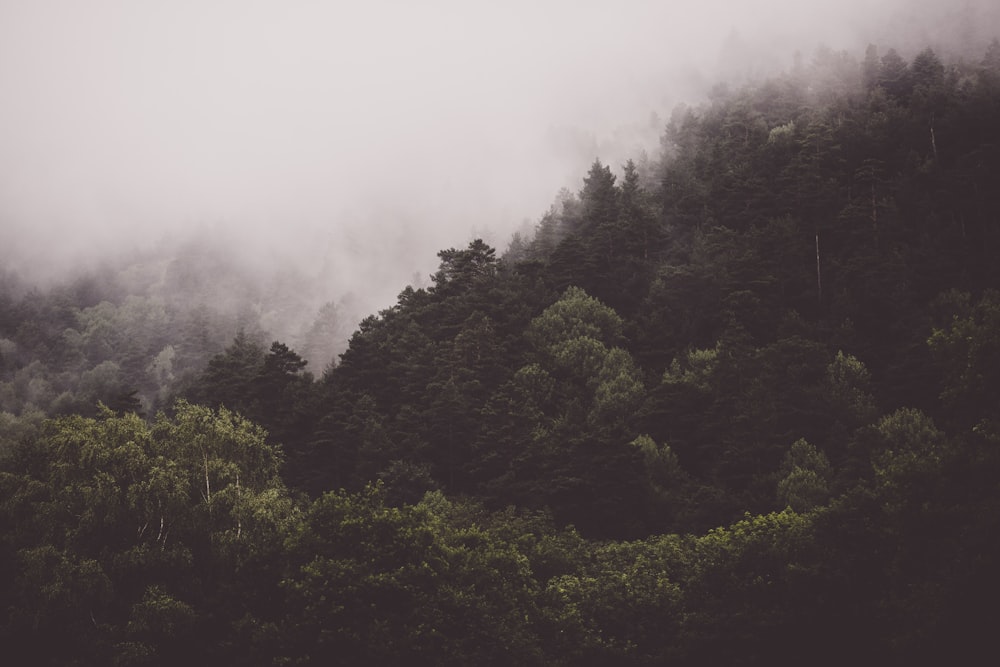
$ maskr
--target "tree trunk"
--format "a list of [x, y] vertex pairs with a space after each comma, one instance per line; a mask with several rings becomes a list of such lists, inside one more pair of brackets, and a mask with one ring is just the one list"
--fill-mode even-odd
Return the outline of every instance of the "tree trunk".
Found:
[[817, 228], [815, 235], [816, 259], [817, 288], [818, 298], [818, 303], [822, 303], [822, 293], [821, 270], [820, 241], [819, 232]]
[[211, 500], [211, 494], [209, 473], [208, 462], [208, 457], [206, 453], [203, 456], [204, 469], [205, 489], [205, 496], [206, 502], [210, 504]]

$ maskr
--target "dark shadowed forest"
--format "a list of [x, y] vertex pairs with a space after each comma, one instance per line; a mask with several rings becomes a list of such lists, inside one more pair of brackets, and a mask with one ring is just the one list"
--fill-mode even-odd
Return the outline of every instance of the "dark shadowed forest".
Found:
[[214, 244], [166, 244], [47, 285], [34, 285], [11, 270], [0, 270], [0, 641], [26, 664], [55, 665], [571, 665], [980, 664], [993, 648], [1000, 577], [1000, 41], [982, 53], [952, 60], [928, 48], [904, 55], [882, 44], [857, 54], [823, 49], [784, 73], [743, 85], [717, 86], [704, 104], [678, 107], [665, 124], [659, 155], [611, 165], [596, 159], [581, 184], [561, 191], [533, 228], [500, 250], [481, 240], [439, 251], [439, 268], [423, 286], [403, 287], [393, 305], [365, 318], [350, 301], [315, 308], [291, 273], [258, 278]]

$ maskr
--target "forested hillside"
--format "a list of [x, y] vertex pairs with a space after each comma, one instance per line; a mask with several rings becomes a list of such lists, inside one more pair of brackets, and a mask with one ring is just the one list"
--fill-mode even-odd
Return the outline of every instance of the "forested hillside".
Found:
[[563, 190], [529, 236], [516, 236], [503, 254], [481, 240], [443, 251], [428, 287], [405, 287], [394, 305], [364, 319], [346, 342], [344, 304], [302, 314], [297, 348], [268, 327], [296, 309], [294, 282], [254, 285], [210, 279], [196, 252], [109, 268], [45, 290], [0, 273], [0, 635], [9, 652], [39, 664], [533, 664], [537, 665], [972, 664], [990, 653], [1000, 576], [1000, 41], [976, 61], [943, 62], [930, 48], [908, 57], [872, 46], [862, 55], [820, 50], [810, 64], [740, 88], [717, 87], [706, 104], [677, 109], [664, 130], [659, 157], [609, 166], [596, 159], [577, 193]]
[[204, 371], [209, 360], [229, 344], [238, 330], [258, 342], [268, 335], [278, 335], [294, 343], [302, 355], [321, 369], [345, 348], [358, 313], [350, 294], [336, 302], [325, 300], [315, 280], [296, 270], [260, 269], [240, 250], [207, 235], [184, 242], [161, 241], [146, 252], [107, 258], [96, 266], [49, 286], [28, 285], [16, 272], [0, 267], [0, 412], [13, 415], [95, 414], [98, 400], [113, 408], [128, 408], [150, 416], [170, 403]]

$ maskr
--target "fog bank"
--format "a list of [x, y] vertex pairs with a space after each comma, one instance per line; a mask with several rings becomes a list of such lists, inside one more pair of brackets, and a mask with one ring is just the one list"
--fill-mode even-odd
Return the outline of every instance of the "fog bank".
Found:
[[697, 102], [719, 78], [737, 79], [788, 67], [797, 51], [807, 59], [818, 44], [859, 52], [869, 41], [905, 49], [904, 41], [957, 52], [987, 43], [1000, 23], [994, 3], [751, 0], [674, 3], [636, 0], [617, 3], [580, 1], [379, 0], [365, 3], [255, 0], [144, 2], [121, 0], [25, 0], [0, 3], [0, 260], [32, 278], [53, 273], [85, 260], [194, 233], [208, 233], [265, 262], [290, 262], [329, 285], [331, 299], [351, 291], [373, 308], [386, 306], [404, 284], [433, 270], [436, 251], [481, 236], [502, 247], [514, 229], [539, 217], [562, 185], [575, 189], [595, 156], [614, 165], [643, 148], [654, 152], [664, 119], [677, 102]]

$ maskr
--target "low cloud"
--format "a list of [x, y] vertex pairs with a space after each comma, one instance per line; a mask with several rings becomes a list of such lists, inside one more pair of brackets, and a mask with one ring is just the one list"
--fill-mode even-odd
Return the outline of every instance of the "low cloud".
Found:
[[25, 0], [0, 6], [0, 259], [29, 275], [43, 275], [83, 260], [154, 244], [164, 237], [212, 230], [240, 252], [298, 264], [306, 273], [330, 280], [331, 299], [351, 291], [381, 308], [416, 274], [433, 270], [436, 250], [485, 234], [502, 247], [513, 230], [541, 215], [562, 185], [574, 188], [594, 156], [615, 163], [644, 147], [655, 152], [660, 120], [679, 102], [697, 102], [718, 78], [738, 79], [788, 67], [796, 51], [807, 57], [818, 44], [857, 50], [869, 42], [911, 35], [942, 48], [961, 41], [987, 42], [998, 12], [982, 1], [972, 24], [948, 3], [794, 2], [788, 0], [665, 2], [379, 1], [365, 3], [251, 0], [150, 3], [119, 1]]

